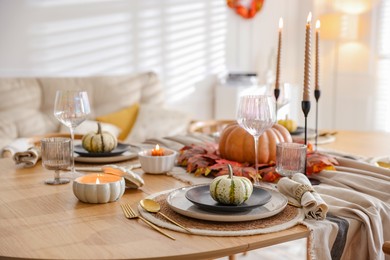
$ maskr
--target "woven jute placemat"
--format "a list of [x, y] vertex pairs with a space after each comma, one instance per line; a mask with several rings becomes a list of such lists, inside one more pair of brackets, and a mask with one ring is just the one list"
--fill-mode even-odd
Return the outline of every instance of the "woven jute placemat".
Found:
[[[283, 211], [274, 216], [263, 219], [239, 222], [225, 222], [209, 221], [192, 218], [179, 214], [172, 210], [166, 200], [171, 191], [167, 191], [156, 195], [149, 196], [148, 198], [153, 199], [160, 203], [161, 207], [161, 212], [191, 230], [193, 234], [213, 236], [242, 236], [269, 233], [284, 230], [299, 224], [304, 218], [304, 214], [302, 210], [293, 206], [287, 205]], [[187, 232], [168, 221], [159, 214], [149, 213], [144, 210], [139, 206], [138, 208], [142, 216], [156, 225], [169, 229], [181, 232]]]

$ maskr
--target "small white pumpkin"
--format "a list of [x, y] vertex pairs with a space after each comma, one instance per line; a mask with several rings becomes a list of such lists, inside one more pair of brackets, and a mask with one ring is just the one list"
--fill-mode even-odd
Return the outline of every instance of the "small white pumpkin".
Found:
[[82, 141], [82, 147], [86, 150], [91, 153], [99, 153], [110, 152], [117, 147], [117, 139], [114, 135], [109, 132], [105, 131], [102, 131], [100, 122], [99, 124], [98, 122], [98, 131], [96, 132], [91, 132], [83, 136]]
[[228, 164], [229, 175], [225, 175], [221, 176], [215, 178], [210, 185], [210, 193], [213, 199], [218, 202], [223, 204], [234, 205], [238, 205], [244, 203], [251, 195], [253, 191], [253, 186], [250, 180], [245, 177], [233, 176], [233, 172], [232, 165]]

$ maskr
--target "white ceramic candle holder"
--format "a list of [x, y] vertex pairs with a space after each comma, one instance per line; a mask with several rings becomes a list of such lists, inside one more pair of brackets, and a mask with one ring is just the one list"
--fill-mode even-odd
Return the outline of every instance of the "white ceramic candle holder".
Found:
[[73, 191], [75, 195], [80, 201], [88, 203], [104, 203], [116, 201], [121, 198], [124, 193], [125, 189], [125, 181], [123, 177], [107, 174], [89, 174], [84, 176], [77, 178], [73, 181]]
[[167, 172], [171, 170], [174, 166], [176, 160], [177, 152], [169, 149], [164, 149], [164, 155], [158, 156], [153, 156], [151, 150], [142, 151], [138, 153], [139, 160], [141, 164], [141, 167], [145, 173], [154, 174], [162, 174]]

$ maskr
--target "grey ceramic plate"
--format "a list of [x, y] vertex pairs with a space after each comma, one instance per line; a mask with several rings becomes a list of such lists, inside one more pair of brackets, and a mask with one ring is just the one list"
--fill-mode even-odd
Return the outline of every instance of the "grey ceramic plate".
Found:
[[277, 214], [283, 210], [287, 205], [288, 201], [286, 197], [279, 192], [269, 189], [266, 190], [271, 194], [271, 200], [267, 203], [262, 206], [254, 208], [250, 210], [237, 212], [215, 211], [205, 210], [197, 206], [185, 197], [185, 193], [194, 186], [190, 187], [180, 188], [171, 192], [167, 198], [167, 202], [171, 209], [180, 214], [190, 217], [198, 219], [221, 222], [232, 222], [249, 221], [254, 220], [261, 219], [273, 216]]
[[111, 152], [97, 153], [92, 153], [87, 151], [83, 148], [81, 144], [78, 144], [74, 146], [74, 152], [84, 157], [108, 157], [117, 156], [122, 154], [130, 149], [130, 145], [121, 143], [118, 143], [117, 147], [113, 150]]
[[257, 187], [253, 187], [253, 192], [249, 199], [245, 202], [239, 205], [228, 205], [222, 204], [217, 202], [211, 197], [209, 189], [209, 184], [194, 187], [190, 189], [186, 192], [185, 197], [190, 201], [199, 207], [205, 210], [218, 211], [233, 212], [237, 212], [250, 210], [254, 208], [259, 207], [267, 203], [271, 200], [271, 194], [267, 190]]

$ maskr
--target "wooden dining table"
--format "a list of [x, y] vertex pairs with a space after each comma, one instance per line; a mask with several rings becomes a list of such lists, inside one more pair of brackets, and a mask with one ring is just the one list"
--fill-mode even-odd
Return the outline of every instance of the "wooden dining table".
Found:
[[[212, 259], [308, 237], [310, 231], [304, 226], [298, 225], [285, 230], [272, 233], [259, 235], [220, 237], [195, 235], [163, 229], [177, 240], [172, 240], [158, 233], [139, 220], [125, 218], [120, 206], [121, 203], [130, 203], [135, 209], [140, 200], [152, 194], [163, 191], [182, 187], [188, 185], [172, 177], [164, 175], [153, 175], [140, 173], [145, 182], [144, 186], [138, 189], [126, 189], [125, 193], [119, 201], [105, 204], [90, 204], [81, 202], [74, 196], [71, 184], [53, 186], [44, 184], [44, 180], [53, 176], [53, 172], [43, 168], [39, 162], [34, 168], [17, 168], [11, 159], [0, 159], [0, 258], [35, 259]], [[336, 150], [366, 156], [382, 156], [390, 153], [390, 147], [383, 145], [390, 142], [390, 133], [374, 133], [339, 131], [334, 142], [322, 146], [323, 148]]]

